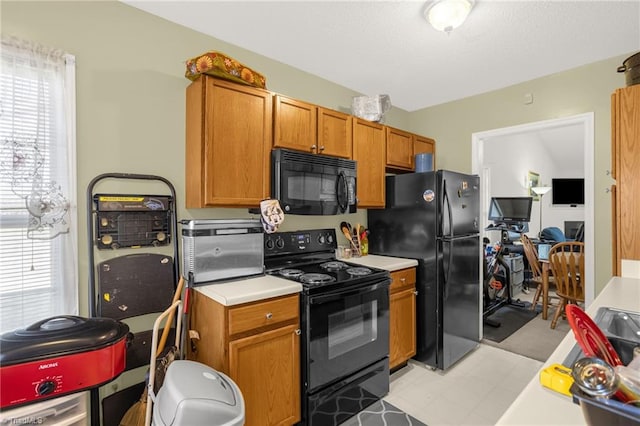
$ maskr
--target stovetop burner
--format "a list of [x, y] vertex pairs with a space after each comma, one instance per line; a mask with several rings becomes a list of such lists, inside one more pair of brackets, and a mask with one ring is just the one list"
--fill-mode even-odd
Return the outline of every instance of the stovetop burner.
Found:
[[337, 261], [329, 261], [331, 262], [327, 262], [320, 264], [320, 267], [327, 270], [339, 270], [348, 268], [348, 265], [343, 262]]
[[326, 274], [318, 273], [306, 273], [300, 276], [300, 281], [306, 284], [322, 284], [326, 283], [335, 282], [336, 278]]
[[303, 270], [297, 269], [283, 269], [278, 272], [281, 276], [288, 278], [296, 278], [304, 274]]
[[371, 274], [372, 272], [369, 268], [363, 267], [352, 267], [347, 269], [345, 271], [351, 275], [358, 276], [363, 276]]

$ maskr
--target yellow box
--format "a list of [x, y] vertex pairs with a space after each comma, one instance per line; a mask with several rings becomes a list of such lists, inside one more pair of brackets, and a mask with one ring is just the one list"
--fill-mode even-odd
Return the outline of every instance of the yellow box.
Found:
[[570, 388], [574, 381], [571, 375], [571, 369], [559, 364], [553, 364], [541, 371], [539, 379], [541, 384], [546, 387], [568, 396], [571, 396]]

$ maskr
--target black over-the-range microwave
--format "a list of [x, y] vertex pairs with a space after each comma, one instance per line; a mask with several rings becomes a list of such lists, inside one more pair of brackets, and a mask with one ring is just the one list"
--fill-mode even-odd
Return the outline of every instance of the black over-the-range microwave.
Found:
[[312, 215], [333, 215], [347, 213], [355, 213], [357, 209], [356, 186], [356, 178], [357, 162], [327, 155], [319, 155], [283, 149], [274, 149], [272, 153], [271, 176], [272, 198], [278, 199], [285, 214]]

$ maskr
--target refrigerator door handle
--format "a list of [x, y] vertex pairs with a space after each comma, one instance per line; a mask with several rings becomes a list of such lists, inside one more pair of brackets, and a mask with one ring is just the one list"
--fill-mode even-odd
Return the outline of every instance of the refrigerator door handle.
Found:
[[451, 265], [453, 258], [453, 251], [450, 246], [452, 244], [452, 240], [446, 239], [441, 241], [442, 244], [449, 244], [448, 253], [448, 261], [446, 265], [443, 265], [444, 272], [443, 281], [443, 300], [446, 300], [448, 297], [448, 292], [449, 288], [448, 284], [450, 279], [450, 275]]
[[[449, 236], [453, 236], [454, 234], [452, 225], [453, 221], [453, 216], [450, 202], [447, 190], [447, 182], [444, 178], [442, 182], [443, 200], [443, 210], [445, 206], [447, 210], [447, 215], [448, 221], [447, 223], [449, 231]], [[444, 220], [441, 220], [440, 223], [441, 228], [440, 235], [444, 236], [445, 225]]]

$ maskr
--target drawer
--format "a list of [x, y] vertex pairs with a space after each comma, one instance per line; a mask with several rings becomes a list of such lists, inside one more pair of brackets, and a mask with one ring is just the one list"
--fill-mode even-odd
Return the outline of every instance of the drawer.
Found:
[[515, 272], [511, 272], [510, 275], [510, 283], [513, 285], [522, 284], [524, 280], [524, 271], [520, 270], [522, 271]]
[[401, 270], [395, 271], [390, 273], [391, 278], [391, 282], [390, 289], [392, 291], [405, 287], [410, 286], [414, 286], [416, 282], [416, 268], [408, 268]]
[[524, 269], [524, 260], [522, 255], [511, 255], [509, 256], [505, 256], [504, 259], [512, 272], [516, 272], [521, 271]]
[[235, 307], [229, 309], [229, 336], [259, 328], [292, 320], [298, 320], [299, 314], [299, 308], [298, 295], [293, 295], [282, 298], [272, 299], [252, 304]]

